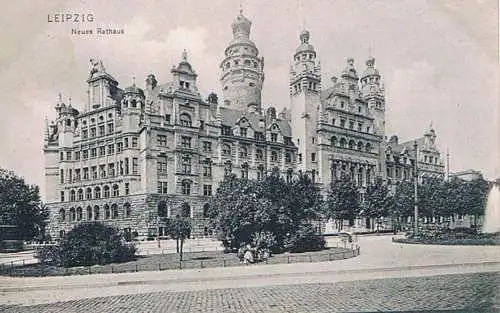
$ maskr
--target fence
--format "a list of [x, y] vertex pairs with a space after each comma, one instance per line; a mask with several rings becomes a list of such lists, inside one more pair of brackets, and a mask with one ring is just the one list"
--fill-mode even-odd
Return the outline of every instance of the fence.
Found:
[[[152, 260], [145, 259], [146, 261], [142, 263], [136, 261], [132, 264], [129, 263], [67, 268], [48, 266], [38, 263], [26, 268], [27, 263], [23, 260], [0, 264], [0, 275], [13, 276], [36, 276], [40, 277], [51, 276], [81, 275], [113, 273], [124, 273], [146, 271], [159, 271], [179, 269], [198, 269], [220, 267], [246, 266], [233, 254], [227, 254], [223, 258], [191, 259], [181, 261], [177, 260], [163, 261], [159, 260], [156, 262]], [[326, 251], [313, 252], [311, 253], [275, 255], [259, 264], [283, 264], [323, 262], [346, 259], [360, 255], [360, 247], [354, 245], [350, 248], [335, 248], [336, 252]]]

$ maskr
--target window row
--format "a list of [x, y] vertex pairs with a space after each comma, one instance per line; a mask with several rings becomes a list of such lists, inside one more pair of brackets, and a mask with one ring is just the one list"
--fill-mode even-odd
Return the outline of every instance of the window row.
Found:
[[[164, 201], [160, 201], [158, 205], [157, 210], [158, 217], [163, 218], [168, 218], [173, 217], [172, 210], [172, 208], [168, 206], [166, 202]], [[179, 214], [181, 217], [186, 217], [186, 218], [194, 216], [192, 208], [189, 203], [185, 202], [181, 205], [181, 206]], [[203, 205], [202, 214], [203, 218], [208, 218], [209, 216], [209, 212], [210, 206], [207, 202]]]
[[101, 137], [106, 135], [110, 135], [114, 134], [115, 129], [114, 127], [114, 123], [112, 122], [108, 122], [107, 125], [101, 124], [103, 125], [93, 126], [89, 127], [91, 128], [84, 127], [81, 131], [81, 135], [82, 139], [86, 139], [90, 138]]
[[120, 175], [139, 175], [139, 167], [138, 158], [132, 158], [131, 167], [130, 165], [129, 158], [124, 158], [124, 160], [120, 160], [119, 162], [100, 165], [97, 166], [85, 167], [81, 169], [66, 169], [66, 174], [64, 169], [60, 169], [60, 183], [62, 184], [66, 183], [65, 176], [67, 173], [67, 183], [79, 182], [82, 181], [95, 180], [110, 177], [114, 177]]
[[65, 160], [69, 161], [73, 160], [73, 159], [77, 161], [81, 159], [86, 160], [90, 158], [102, 157], [107, 155], [111, 155], [115, 154], [115, 145], [116, 147], [116, 153], [122, 153], [123, 149], [132, 148], [138, 148], [138, 137], [132, 137], [131, 144], [129, 146], [129, 138], [124, 138], [124, 141], [100, 146], [87, 149], [83, 149], [80, 151], [73, 151], [75, 152], [67, 151], [66, 152], [62, 151], [60, 153], [60, 162]]
[[[59, 212], [59, 222], [69, 222], [80, 221], [84, 220], [89, 221], [117, 219], [120, 217], [120, 211], [117, 204], [112, 204], [110, 207], [107, 203], [102, 207], [103, 211], [103, 217], [101, 214], [100, 208], [97, 204], [94, 207], [88, 206], [85, 211], [85, 213], [81, 207], [73, 208], [68, 209], [70, 210], [60, 209]], [[129, 203], [124, 203], [121, 214], [122, 218], [131, 218], [131, 207]]]
[[331, 145], [335, 147], [346, 148], [353, 150], [356, 150], [371, 153], [373, 149], [371, 144], [369, 142], [365, 145], [362, 141], [358, 141], [357, 143], [353, 140], [352, 139], [348, 141], [344, 138], [343, 137], [339, 140], [336, 136], [332, 136], [330, 141]]
[[[115, 197], [120, 197], [119, 185], [115, 184], [111, 186], [106, 185], [102, 187], [98, 186], [93, 188], [89, 187], [85, 188], [74, 189], [67, 192], [69, 196], [69, 201], [79, 201], [95, 199]], [[124, 183], [125, 191], [125, 195], [130, 195], [130, 187], [129, 183]], [[61, 202], [64, 202], [66, 193], [65, 191], [61, 191]]]
[[[364, 127], [363, 123], [358, 121], [356, 125], [355, 121], [350, 120], [347, 124], [345, 119], [340, 119], [340, 123], [337, 125], [337, 121], [334, 117], [331, 121], [331, 123], [333, 126], [338, 126], [342, 128], [347, 128], [352, 130], [356, 129], [357, 131], [362, 132], [370, 133], [371, 129], [370, 126], [368, 126]], [[358, 108], [361, 109], [361, 108], [362, 107]]]

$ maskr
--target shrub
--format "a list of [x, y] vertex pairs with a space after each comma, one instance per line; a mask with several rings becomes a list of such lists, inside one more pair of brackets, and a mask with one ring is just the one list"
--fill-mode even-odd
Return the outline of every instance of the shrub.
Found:
[[275, 247], [277, 243], [276, 236], [272, 233], [267, 231], [265, 232], [257, 232], [253, 234], [252, 239], [252, 247], [254, 247], [260, 249], [271, 249]]
[[324, 249], [326, 245], [326, 242], [323, 236], [316, 234], [314, 228], [311, 224], [301, 224], [298, 228], [296, 232], [292, 233], [285, 241], [285, 249], [293, 252], [297, 252], [316, 251]]
[[115, 228], [99, 223], [83, 223], [78, 225], [73, 229], [67, 233], [60, 244], [61, 265], [65, 267], [79, 266], [102, 265], [117, 262], [124, 262], [133, 259], [137, 248], [132, 244], [126, 243], [123, 235]]
[[60, 266], [62, 262], [62, 256], [60, 247], [57, 245], [48, 245], [50, 246], [46, 246], [40, 247], [35, 250], [34, 257], [38, 259], [41, 264], [49, 265]]

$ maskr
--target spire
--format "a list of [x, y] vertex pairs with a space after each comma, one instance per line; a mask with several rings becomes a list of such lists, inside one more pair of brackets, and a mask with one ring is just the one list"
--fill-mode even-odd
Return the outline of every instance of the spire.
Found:
[[132, 82], [133, 82], [132, 86], [135, 87], [136, 86], [135, 77], [136, 76], [132, 76]]
[[181, 55], [183, 61], [187, 61], [187, 53], [186, 49], [184, 49]]

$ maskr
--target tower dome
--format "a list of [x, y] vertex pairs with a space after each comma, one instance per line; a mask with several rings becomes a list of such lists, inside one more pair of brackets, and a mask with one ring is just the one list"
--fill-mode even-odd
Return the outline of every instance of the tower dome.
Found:
[[312, 44], [309, 43], [310, 34], [308, 30], [303, 30], [300, 35], [300, 38], [301, 44], [297, 47], [296, 52], [297, 53], [308, 51], [310, 51], [314, 52], [314, 48]]
[[250, 34], [251, 26], [252, 25], [251, 21], [244, 16], [243, 17], [243, 12], [244, 11], [240, 10], [240, 13], [233, 22], [231, 26], [233, 31], [233, 35], [235, 39], [243, 37], [248, 38]]

